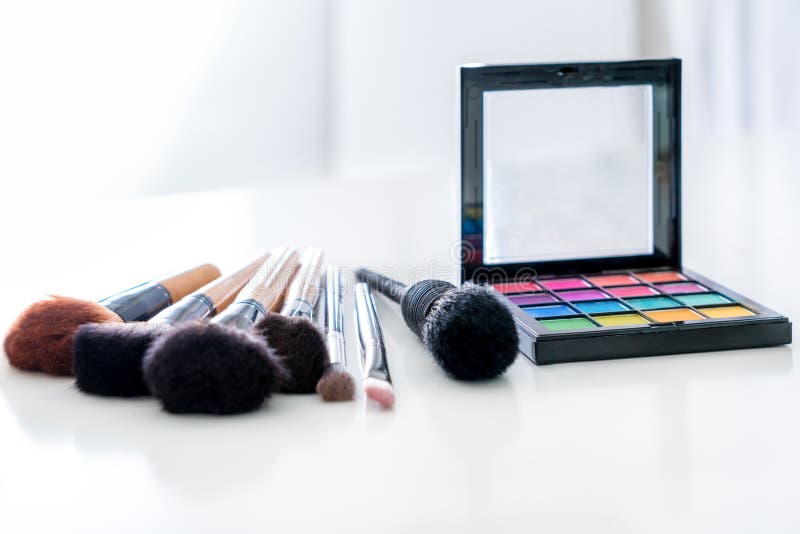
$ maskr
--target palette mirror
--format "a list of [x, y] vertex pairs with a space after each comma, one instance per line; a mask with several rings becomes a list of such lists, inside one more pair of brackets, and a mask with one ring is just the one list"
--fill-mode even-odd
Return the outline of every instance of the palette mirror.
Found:
[[501, 90], [483, 92], [483, 264], [488, 265], [647, 255], [654, 253], [653, 218], [653, 96], [651, 84], [634, 85]]

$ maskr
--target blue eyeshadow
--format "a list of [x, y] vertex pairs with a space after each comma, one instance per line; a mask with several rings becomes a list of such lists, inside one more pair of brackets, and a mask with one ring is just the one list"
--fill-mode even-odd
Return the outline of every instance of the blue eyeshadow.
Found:
[[575, 305], [581, 312], [589, 314], [596, 313], [627, 311], [629, 308], [617, 301], [603, 301], [599, 302], [590, 302], [576, 303]]
[[525, 312], [534, 317], [550, 317], [572, 315], [576, 315], [576, 312], [568, 306], [563, 304], [556, 304], [554, 305], [548, 305], [522, 308]]

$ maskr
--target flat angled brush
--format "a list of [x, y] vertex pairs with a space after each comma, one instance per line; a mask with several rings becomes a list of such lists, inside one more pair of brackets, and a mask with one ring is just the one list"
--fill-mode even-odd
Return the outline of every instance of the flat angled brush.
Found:
[[57, 375], [71, 375], [73, 371], [72, 350], [73, 336], [80, 324], [139, 321], [148, 320], [162, 310], [201, 286], [219, 277], [220, 272], [214, 265], [206, 263], [177, 274], [171, 275], [142, 284], [97, 302], [62, 296], [53, 295], [29, 305], [12, 324], [5, 337], [4, 348], [11, 365], [27, 371], [37, 371]]
[[207, 324], [192, 322], [175, 326], [154, 341], [145, 354], [143, 365], [145, 382], [152, 394], [160, 400], [164, 410], [173, 413], [235, 414], [257, 409], [288, 375], [280, 359], [264, 338], [251, 332], [253, 326], [270, 312], [277, 309], [288, 284], [297, 269], [298, 255], [294, 248], [282, 247], [271, 253], [270, 257], [241, 291], [234, 302]]
[[373, 271], [363, 268], [356, 271], [357, 278], [400, 305], [403, 317], [408, 327], [420, 338], [439, 366], [453, 378], [468, 381], [491, 379], [503, 373], [516, 359], [518, 348], [518, 336], [511, 313], [489, 289], [469, 283], [459, 288], [445, 281], [425, 280], [408, 286]]
[[146, 350], [154, 340], [175, 324], [206, 319], [226, 309], [258, 268], [265, 262], [269, 255], [265, 253], [244, 267], [228, 276], [209, 283], [159, 313], [147, 322], [117, 323], [90, 323], [80, 326], [74, 335], [73, 348], [74, 372], [78, 389], [86, 393], [98, 395], [128, 397], [148, 395], [142, 372], [142, 363]]

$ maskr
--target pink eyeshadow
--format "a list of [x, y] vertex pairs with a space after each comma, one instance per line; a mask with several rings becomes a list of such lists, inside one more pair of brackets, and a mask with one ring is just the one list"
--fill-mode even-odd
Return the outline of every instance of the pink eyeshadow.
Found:
[[591, 300], [605, 299], [610, 298], [606, 293], [596, 289], [589, 289], [585, 290], [565, 291], [557, 293], [560, 298], [573, 302]]
[[549, 294], [539, 293], [541, 294], [516, 295], [512, 295], [507, 298], [519, 306], [531, 305], [535, 305], [556, 302], [556, 298]]
[[631, 297], [648, 296], [658, 294], [658, 291], [648, 286], [639, 285], [637, 286], [630, 286], [610, 288], [606, 288], [606, 291], [616, 297]]
[[701, 285], [693, 282], [684, 282], [682, 283], [662, 284], [655, 286], [664, 293], [673, 294], [696, 293], [709, 291], [708, 289]]
[[563, 290], [576, 289], [590, 287], [590, 284], [584, 280], [579, 278], [563, 278], [559, 279], [545, 280], [539, 281], [539, 284], [550, 290]]
[[498, 291], [504, 294], [519, 293], [524, 293], [538, 291], [542, 288], [533, 282], [509, 282], [503, 283], [493, 284], [493, 287]]

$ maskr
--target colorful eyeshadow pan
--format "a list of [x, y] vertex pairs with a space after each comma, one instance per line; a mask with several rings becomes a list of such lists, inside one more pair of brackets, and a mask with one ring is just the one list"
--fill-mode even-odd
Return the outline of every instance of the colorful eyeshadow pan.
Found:
[[544, 304], [558, 301], [556, 298], [549, 294], [541, 294], [512, 295], [507, 298], [519, 306]]
[[674, 294], [695, 293], [708, 291], [708, 289], [694, 282], [685, 282], [681, 283], [662, 284], [655, 286], [661, 291], [668, 294]]
[[644, 298], [637, 298], [625, 299], [626, 303], [631, 305], [640, 310], [648, 310], [662, 308], [675, 308], [680, 307], [679, 303], [672, 299], [667, 297], [646, 297]]
[[659, 271], [657, 272], [634, 273], [637, 278], [645, 282], [655, 284], [655, 283], [676, 282], [687, 280], [685, 276], [680, 273], [673, 271]]
[[755, 314], [749, 310], [741, 306], [735, 305], [737, 306], [727, 306], [699, 309], [703, 314], [711, 318], [728, 318], [737, 317], [754, 316]]
[[604, 275], [600, 276], [587, 277], [594, 285], [602, 287], [613, 286], [618, 286], [635, 285], [640, 283], [640, 281], [629, 275]]
[[650, 322], [639, 314], [630, 313], [628, 314], [622, 314], [599, 316], [594, 317], [594, 320], [601, 324], [603, 326], [623, 326], [646, 325]]
[[575, 302], [580, 301], [592, 300], [607, 299], [611, 297], [605, 293], [597, 289], [587, 289], [585, 290], [563, 291], [555, 293], [562, 299]]
[[590, 287], [590, 284], [581, 278], [561, 278], [563, 279], [540, 280], [539, 284], [547, 289], [555, 291], [562, 290], [578, 289], [583, 288]]
[[718, 293], [702, 293], [700, 294], [696, 294], [677, 296], [675, 298], [686, 306], [697, 306], [732, 303], [732, 300]]
[[498, 291], [504, 294], [525, 293], [539, 291], [542, 287], [532, 282], [510, 282], [504, 283], [493, 284], [493, 287]]
[[569, 330], [589, 328], [596, 328], [596, 325], [589, 320], [584, 318], [569, 318], [567, 319], [548, 319], [540, 321], [541, 324], [552, 330]]
[[626, 286], [622, 287], [606, 288], [607, 292], [614, 296], [623, 298], [626, 297], [637, 297], [655, 295], [659, 294], [658, 291], [648, 286], [640, 285], [633, 286]]
[[679, 309], [661, 310], [647, 311], [644, 315], [657, 322], [671, 322], [697, 320], [703, 320], [705, 318], [699, 314], [687, 308], [677, 308]]
[[580, 311], [587, 314], [600, 313], [624, 311], [630, 309], [618, 301], [608, 300], [610, 301], [588, 302], [583, 302], [575, 305]]
[[576, 315], [576, 312], [568, 306], [563, 304], [558, 304], [554, 305], [548, 305], [524, 308], [523, 309], [525, 312], [534, 317], [550, 317], [572, 315]]

